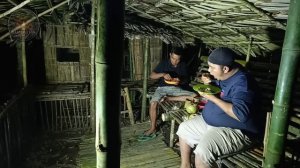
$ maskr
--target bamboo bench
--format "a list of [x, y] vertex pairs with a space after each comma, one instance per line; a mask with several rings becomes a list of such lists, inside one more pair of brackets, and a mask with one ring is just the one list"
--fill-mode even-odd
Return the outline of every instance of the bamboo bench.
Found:
[[[268, 112], [265, 133], [263, 142], [257, 143], [242, 150], [228, 155], [220, 156], [217, 162], [220, 167], [224, 166], [229, 168], [236, 167], [250, 168], [257, 167], [262, 167], [264, 158], [266, 142], [268, 137], [268, 129], [270, 124], [270, 120], [272, 108], [272, 101], [274, 97], [277, 78], [279, 66], [277, 65], [265, 63], [252, 62], [247, 65], [247, 68], [252, 75], [254, 76], [262, 90], [262, 105], [263, 111]], [[297, 149], [287, 146], [289, 145], [293, 146], [297, 145], [300, 146], [300, 107], [299, 109], [300, 103], [300, 90], [295, 92], [294, 96], [293, 105], [287, 137], [287, 145], [285, 155], [293, 160], [297, 154], [296, 159], [298, 159], [299, 155]], [[177, 109], [178, 102], [166, 102], [168, 101], [160, 103], [159, 108], [165, 113], [161, 116], [163, 121], [171, 121], [170, 125], [169, 142], [168, 142], [170, 147], [174, 147], [175, 134], [175, 130], [178, 125], [183, 122], [185, 117], [189, 114], [182, 108]], [[205, 64], [202, 64], [199, 71], [204, 72], [208, 69]], [[299, 78], [297, 82], [300, 82]]]

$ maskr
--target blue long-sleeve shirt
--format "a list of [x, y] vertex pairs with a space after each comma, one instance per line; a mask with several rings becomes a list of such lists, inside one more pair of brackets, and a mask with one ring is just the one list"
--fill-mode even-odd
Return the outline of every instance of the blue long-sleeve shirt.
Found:
[[240, 70], [229, 78], [223, 81], [216, 81], [216, 83], [222, 90], [220, 98], [225, 101], [233, 104], [233, 111], [234, 113], [240, 121], [237, 120], [231, 117], [227, 114], [217, 105], [210, 101], [205, 105], [203, 112], [203, 117], [206, 122], [210, 125], [220, 127], [228, 127], [236, 129], [240, 129], [246, 133], [255, 134], [262, 133], [265, 119], [263, 114], [261, 114], [260, 107], [260, 96], [258, 88], [255, 80], [245, 72]]

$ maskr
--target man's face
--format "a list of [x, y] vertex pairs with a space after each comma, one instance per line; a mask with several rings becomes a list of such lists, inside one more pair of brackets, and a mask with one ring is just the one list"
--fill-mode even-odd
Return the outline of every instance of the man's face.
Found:
[[170, 56], [170, 60], [172, 65], [176, 67], [180, 61], [181, 57], [181, 56], [174, 53], [171, 53]]
[[220, 80], [224, 80], [224, 74], [226, 73], [226, 69], [225, 71], [224, 66], [211, 63], [212, 62], [208, 62], [209, 69], [208, 70], [211, 75], [214, 76], [215, 79]]

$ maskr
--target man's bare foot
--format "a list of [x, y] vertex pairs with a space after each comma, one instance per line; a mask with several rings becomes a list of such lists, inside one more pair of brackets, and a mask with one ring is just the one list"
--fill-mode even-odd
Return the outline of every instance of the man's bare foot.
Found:
[[142, 134], [149, 136], [147, 135], [150, 135], [156, 132], [156, 129], [150, 129], [146, 131]]

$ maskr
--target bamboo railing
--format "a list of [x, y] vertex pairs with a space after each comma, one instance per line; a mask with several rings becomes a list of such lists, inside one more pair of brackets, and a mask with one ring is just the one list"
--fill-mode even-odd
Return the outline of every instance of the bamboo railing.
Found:
[[34, 107], [32, 89], [24, 89], [23, 91], [8, 101], [7, 105], [0, 111], [0, 157], [0, 167], [4, 168], [11, 168], [19, 166], [18, 164], [21, 160], [29, 145], [33, 136], [36, 132], [37, 124], [37, 119], [35, 116], [35, 111]]

